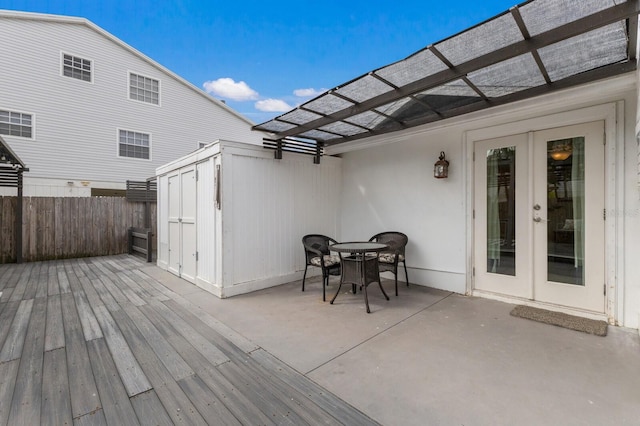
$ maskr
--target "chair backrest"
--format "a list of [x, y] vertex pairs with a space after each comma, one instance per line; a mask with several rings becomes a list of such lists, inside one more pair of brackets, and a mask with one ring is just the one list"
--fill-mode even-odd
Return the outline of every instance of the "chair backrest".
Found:
[[305, 235], [302, 239], [303, 247], [304, 245], [306, 263], [309, 264], [312, 258], [318, 256], [318, 253], [310, 250], [311, 249], [321, 252], [324, 256], [330, 254], [329, 245], [337, 243], [337, 241], [327, 236], [319, 234], [311, 234]]
[[370, 241], [373, 241], [385, 244], [389, 246], [389, 249], [382, 251], [382, 253], [393, 253], [397, 252], [400, 254], [405, 255], [405, 248], [408, 242], [408, 237], [404, 233], [398, 232], [382, 232], [371, 237]]

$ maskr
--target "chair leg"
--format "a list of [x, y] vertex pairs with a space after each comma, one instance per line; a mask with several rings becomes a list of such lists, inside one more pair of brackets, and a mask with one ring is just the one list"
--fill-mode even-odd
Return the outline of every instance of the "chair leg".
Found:
[[305, 287], [305, 282], [306, 276], [308, 265], [305, 265], [305, 269], [302, 282], [302, 290], [304, 293]]
[[409, 285], [408, 274], [406, 264], [403, 260], [404, 270], [405, 270], [406, 284], [408, 288]]
[[394, 270], [395, 286], [395, 295], [398, 296], [398, 282], [397, 271], [397, 267], [395, 271]]
[[326, 301], [326, 288], [328, 285], [329, 278], [329, 274], [327, 274], [325, 279], [323, 276], [322, 289], [323, 287], [323, 302]]

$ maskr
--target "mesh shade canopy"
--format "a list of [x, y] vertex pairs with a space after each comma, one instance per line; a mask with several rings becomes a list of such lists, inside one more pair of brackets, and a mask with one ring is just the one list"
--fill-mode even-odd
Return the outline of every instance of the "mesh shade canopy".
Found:
[[275, 138], [300, 137], [312, 139], [323, 145], [332, 145], [428, 123], [629, 72], [636, 70], [636, 34], [640, 0], [530, 0], [467, 30], [429, 46], [402, 60], [373, 71], [326, 92], [289, 112], [253, 128], [274, 133]]

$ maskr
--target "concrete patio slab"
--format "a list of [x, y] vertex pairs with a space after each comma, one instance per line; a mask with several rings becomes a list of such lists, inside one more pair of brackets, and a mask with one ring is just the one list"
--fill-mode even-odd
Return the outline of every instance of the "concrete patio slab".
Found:
[[[416, 286], [400, 286], [400, 296], [385, 300], [375, 285], [368, 287], [372, 314], [366, 314], [362, 294], [353, 295], [343, 288], [334, 305], [322, 301], [319, 277], [309, 281], [305, 292], [300, 292], [300, 281], [222, 300], [193, 287], [162, 278], [165, 273], [156, 269], [154, 273], [168, 286], [256, 344], [384, 425], [441, 425], [637, 424], [640, 417], [640, 339], [636, 331], [610, 327], [608, 336], [600, 337], [509, 316], [513, 305]], [[327, 293], [329, 301], [338, 286], [333, 279]], [[394, 283], [384, 281], [385, 288], [390, 295]]]

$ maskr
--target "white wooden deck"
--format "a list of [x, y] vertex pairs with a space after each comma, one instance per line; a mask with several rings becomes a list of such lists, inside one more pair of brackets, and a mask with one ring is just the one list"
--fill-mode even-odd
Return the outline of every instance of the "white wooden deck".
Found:
[[292, 425], [323, 424], [369, 425], [375, 422], [209, 315], [143, 272], [142, 267], [148, 265], [136, 257], [122, 255], [118, 256], [4, 265], [0, 267], [0, 425], [74, 424], [78, 425], [191, 424], [288, 424]]

